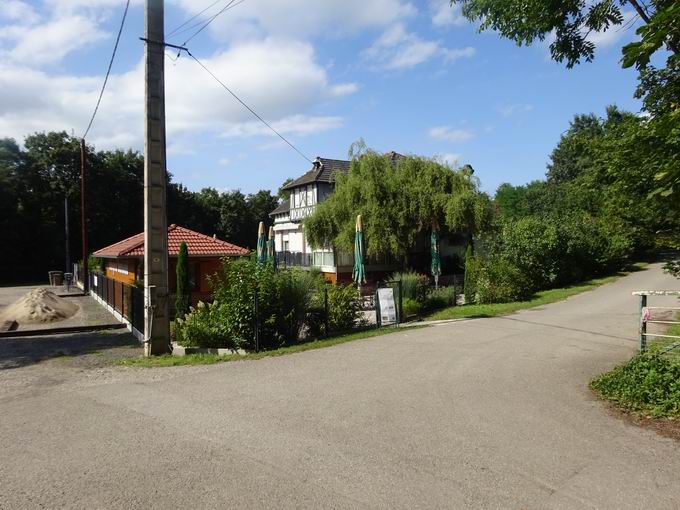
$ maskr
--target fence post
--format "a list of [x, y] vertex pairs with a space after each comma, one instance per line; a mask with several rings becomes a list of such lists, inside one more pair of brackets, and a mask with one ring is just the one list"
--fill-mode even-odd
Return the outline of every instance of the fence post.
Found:
[[259, 301], [258, 290], [256, 286], [254, 293], [254, 332], [255, 352], [258, 353], [259, 351]]
[[644, 315], [644, 310], [647, 305], [647, 295], [640, 295], [640, 313], [639, 311], [640, 325], [639, 329], [640, 337], [640, 352], [644, 352], [646, 349], [647, 340], [646, 337], [646, 332], [647, 326]]
[[324, 319], [325, 323], [324, 328], [325, 337], [329, 337], [329, 318], [328, 295], [328, 288], [326, 285], [324, 288], [324, 312], [325, 310]]
[[402, 315], [403, 311], [402, 304], [402, 281], [398, 279], [398, 308], [397, 325], [399, 325], [402, 321]]
[[376, 318], [376, 327], [379, 329], [381, 326], [381, 318], [380, 307], [380, 303], [378, 295], [378, 290], [376, 289], [374, 300], [375, 300]]

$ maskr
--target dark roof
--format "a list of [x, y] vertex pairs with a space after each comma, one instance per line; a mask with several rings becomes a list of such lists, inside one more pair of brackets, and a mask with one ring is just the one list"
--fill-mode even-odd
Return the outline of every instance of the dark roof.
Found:
[[[234, 256], [247, 255], [251, 252], [246, 249], [219, 239], [202, 234], [183, 227], [173, 224], [168, 227], [168, 255], [174, 257], [178, 256], [180, 243], [185, 241], [190, 256]], [[144, 234], [143, 232], [101, 249], [93, 253], [94, 257], [111, 258], [144, 256]]]
[[286, 213], [290, 211], [290, 200], [286, 200], [280, 204], [280, 205], [268, 214], [271, 216], [275, 216], [273, 215], [279, 214]]
[[331, 183], [335, 181], [335, 176], [336, 172], [349, 173], [350, 161], [330, 159], [317, 157], [311, 169], [300, 177], [296, 179], [281, 189], [286, 190], [295, 188], [299, 186], [316, 182], [322, 182]]

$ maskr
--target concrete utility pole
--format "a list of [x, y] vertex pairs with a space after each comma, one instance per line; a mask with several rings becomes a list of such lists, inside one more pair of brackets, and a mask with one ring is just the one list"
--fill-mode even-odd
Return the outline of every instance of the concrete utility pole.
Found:
[[145, 242], [144, 246], [145, 276], [144, 285], [146, 305], [145, 318], [145, 355], [156, 355], [169, 352], [170, 346], [168, 300], [168, 270], [166, 192], [165, 96], [164, 87], [164, 0], [145, 0], [145, 146]]
[[88, 238], [87, 215], [86, 184], [86, 155], [87, 157], [85, 140], [81, 138], [81, 224], [81, 236], [82, 260], [83, 290], [87, 295], [89, 288], [89, 272], [88, 261], [89, 255]]

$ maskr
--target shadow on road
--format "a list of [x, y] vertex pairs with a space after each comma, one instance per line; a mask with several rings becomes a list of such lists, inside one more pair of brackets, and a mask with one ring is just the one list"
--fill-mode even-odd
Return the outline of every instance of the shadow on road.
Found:
[[615, 339], [636, 342], [636, 338], [608, 334], [596, 331], [582, 329], [564, 326], [541, 322], [525, 320], [506, 316], [500, 316], [496, 318], [517, 322], [533, 325], [544, 327], [554, 328], [564, 330], [598, 336]]
[[90, 354], [101, 354], [105, 355], [107, 350], [124, 347], [139, 348], [139, 343], [127, 330], [111, 330], [110, 331], [78, 333], [73, 334], [7, 338], [0, 338], [0, 370], [18, 368], [37, 363], [53, 358], [69, 356], [78, 356]]

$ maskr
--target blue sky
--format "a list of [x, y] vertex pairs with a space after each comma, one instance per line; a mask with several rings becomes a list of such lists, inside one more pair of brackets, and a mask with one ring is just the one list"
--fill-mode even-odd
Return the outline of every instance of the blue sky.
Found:
[[[603, 113], [608, 103], [637, 112], [641, 106], [633, 97], [637, 73], [620, 68], [620, 47], [634, 36], [634, 28], [593, 35], [598, 46], [595, 62], [570, 69], [550, 60], [546, 42], [520, 48], [491, 32], [480, 33], [444, 0], [288, 0], [246, 0], [221, 16], [188, 44], [192, 52], [251, 106], [289, 138], [308, 157], [346, 158], [349, 145], [361, 136], [375, 150], [434, 156], [474, 167], [484, 190], [492, 193], [501, 182], [519, 184], [543, 177], [549, 154], [575, 113]], [[101, 85], [124, 6], [124, 0], [3, 0], [0, 7], [0, 136], [21, 139], [33, 131], [64, 130], [79, 137], [87, 125]], [[276, 189], [285, 178], [303, 174], [311, 165], [262, 126], [186, 55], [173, 62], [169, 55], [166, 62], [168, 170], [193, 191], [208, 186], [224, 190], [238, 188], [247, 193], [263, 189]], [[112, 75], [98, 116], [88, 139], [99, 148], [143, 148], [143, 43], [143, 1], [133, 0]], [[166, 33], [208, 5], [215, 0], [167, 0], [166, 5]], [[191, 32], [168, 39], [180, 44]], [[214, 13], [229, 2], [222, 0], [207, 13]]]

